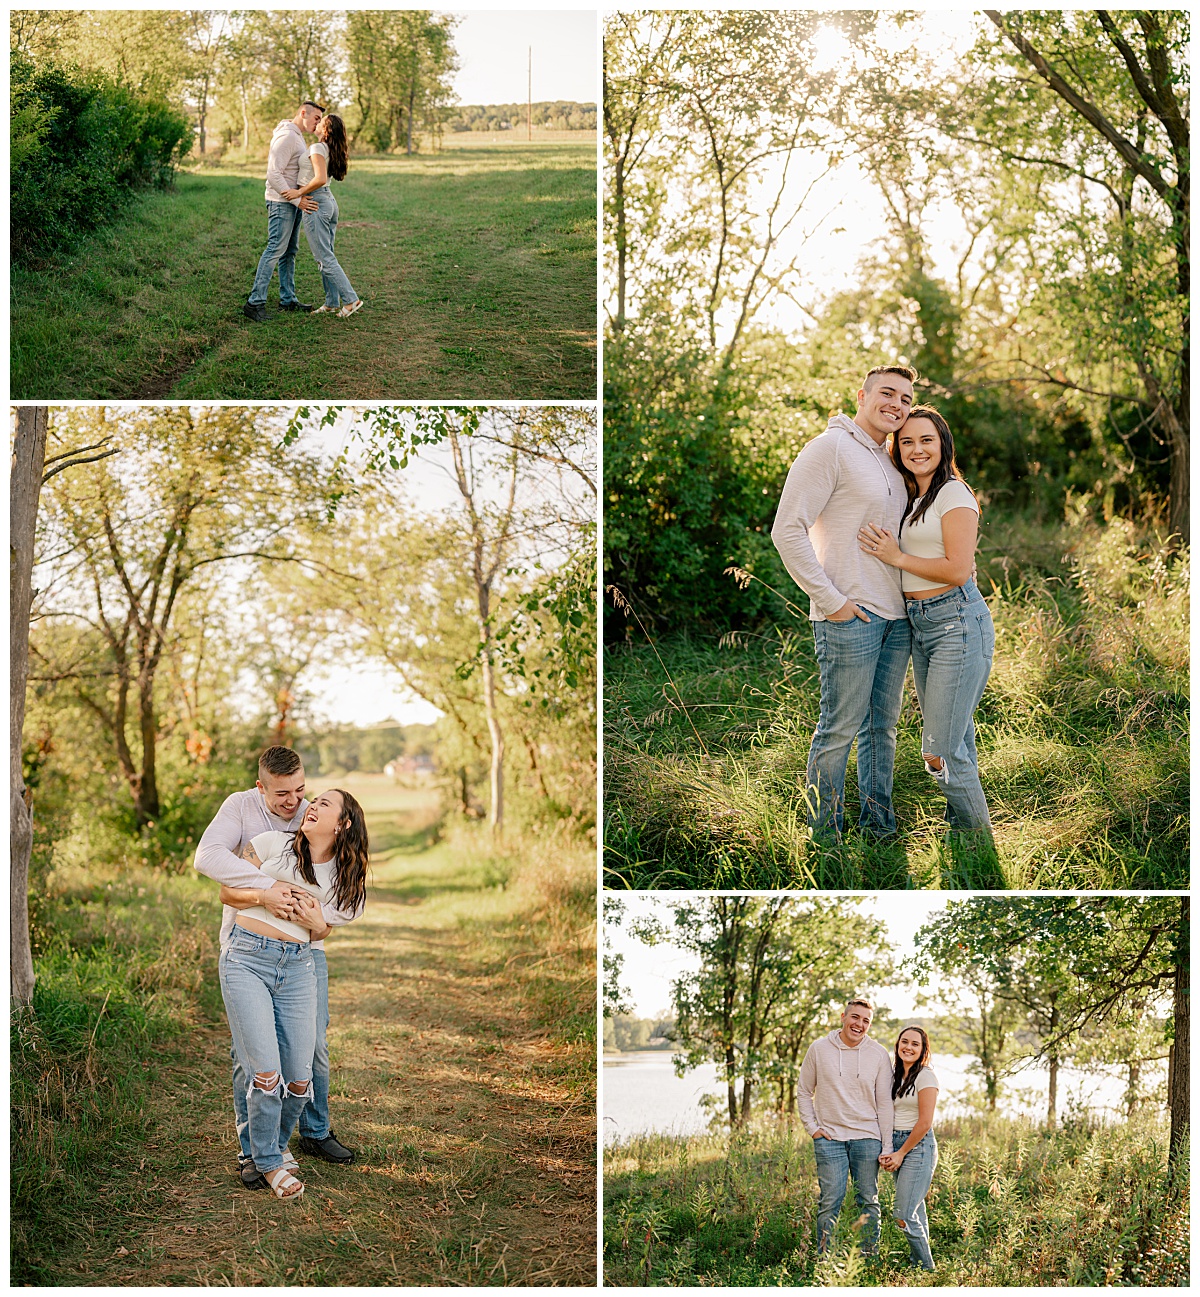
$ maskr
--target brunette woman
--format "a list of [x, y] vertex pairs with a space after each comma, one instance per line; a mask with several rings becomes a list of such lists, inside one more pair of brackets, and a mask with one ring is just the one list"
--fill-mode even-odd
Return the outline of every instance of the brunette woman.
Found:
[[895, 1173], [895, 1195], [892, 1217], [908, 1239], [911, 1265], [929, 1271], [934, 1270], [925, 1202], [938, 1160], [938, 1152], [933, 1126], [939, 1083], [935, 1074], [928, 1065], [931, 1054], [929, 1039], [923, 1028], [913, 1026], [902, 1030], [895, 1048], [892, 1093], [894, 1112], [893, 1152], [880, 1154], [881, 1166]]

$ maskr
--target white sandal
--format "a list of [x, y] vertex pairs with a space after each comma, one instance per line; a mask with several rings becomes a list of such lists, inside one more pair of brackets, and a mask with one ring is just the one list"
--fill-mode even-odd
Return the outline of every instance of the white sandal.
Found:
[[342, 306], [337, 312], [338, 318], [346, 319], [360, 309], [364, 305], [363, 300], [360, 298], [352, 302]]
[[[279, 1200], [286, 1202], [298, 1199], [304, 1194], [304, 1186], [290, 1171], [285, 1165], [263, 1173], [268, 1186]], [[292, 1186], [300, 1186], [293, 1190]]]
[[311, 312], [312, 314], [323, 313], [336, 313], [340, 308], [322, 304], [321, 306], [317, 307]]

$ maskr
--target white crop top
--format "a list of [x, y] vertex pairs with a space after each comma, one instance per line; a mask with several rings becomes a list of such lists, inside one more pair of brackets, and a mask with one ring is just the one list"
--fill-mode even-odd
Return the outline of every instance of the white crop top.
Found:
[[[332, 903], [334, 860], [313, 864], [313, 872], [317, 880], [315, 887], [304, 880], [299, 871], [298, 862], [292, 847], [294, 833], [271, 831], [256, 836], [250, 841], [260, 858], [262, 872], [273, 878], [314, 895], [320, 903]], [[240, 915], [258, 920], [301, 942], [309, 942], [311, 934], [309, 930], [296, 923], [276, 917], [264, 906], [255, 906], [239, 911]]]
[[917, 1124], [919, 1114], [917, 1094], [921, 1091], [929, 1088], [940, 1089], [938, 1079], [932, 1069], [926, 1066], [922, 1068], [916, 1079], [913, 1091], [894, 1100], [894, 1131], [911, 1131]]
[[[979, 506], [967, 485], [959, 480], [953, 479], [944, 483], [927, 512], [914, 524], [910, 517], [904, 522], [899, 539], [899, 546], [902, 552], [920, 558], [942, 559], [946, 557], [942, 531], [942, 516], [954, 509], [967, 507], [979, 515]], [[908, 592], [935, 589], [948, 583], [944, 581], [929, 580], [906, 571], [902, 571], [902, 590]], [[913, 503], [914, 511], [923, 497], [918, 497]]]
[[309, 146], [307, 153], [299, 162], [299, 187], [303, 187], [315, 178], [315, 171], [311, 158], [318, 153], [326, 159], [326, 174], [328, 178], [328, 163], [329, 153], [327, 145], [322, 142], [318, 141]]

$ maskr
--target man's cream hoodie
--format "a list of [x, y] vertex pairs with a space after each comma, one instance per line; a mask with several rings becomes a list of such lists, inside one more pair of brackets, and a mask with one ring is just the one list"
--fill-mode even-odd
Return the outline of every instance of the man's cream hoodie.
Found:
[[819, 1129], [834, 1140], [879, 1139], [884, 1152], [891, 1152], [894, 1119], [891, 1092], [893, 1069], [887, 1049], [867, 1036], [856, 1047], [847, 1046], [836, 1029], [812, 1044], [807, 1051], [799, 1073], [798, 1104], [802, 1121], [810, 1136]]

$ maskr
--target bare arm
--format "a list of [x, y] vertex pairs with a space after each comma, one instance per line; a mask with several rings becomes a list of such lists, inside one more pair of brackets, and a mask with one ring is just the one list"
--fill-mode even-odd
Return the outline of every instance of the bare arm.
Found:
[[276, 918], [300, 922], [297, 916], [298, 906], [297, 893], [286, 884], [276, 881], [268, 888], [238, 888], [222, 885], [220, 895], [221, 902], [239, 910], [262, 906]]
[[938, 1091], [936, 1087], [930, 1086], [918, 1092], [918, 1121], [901, 1147], [890, 1154], [881, 1155], [880, 1162], [886, 1169], [894, 1171], [898, 1169], [907, 1153], [920, 1142], [931, 1129], [936, 1106]]
[[859, 532], [860, 548], [887, 564], [926, 580], [951, 585], [963, 585], [972, 575], [978, 530], [979, 515], [969, 507], [963, 506], [947, 511], [941, 518], [943, 542], [947, 556], [941, 559], [916, 557], [902, 552], [896, 538], [887, 529], [868, 524]]

